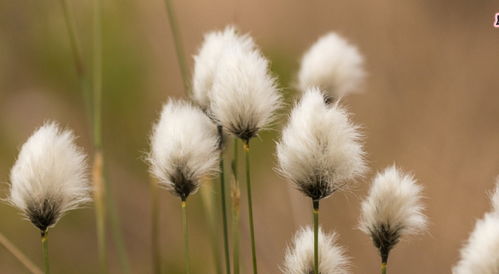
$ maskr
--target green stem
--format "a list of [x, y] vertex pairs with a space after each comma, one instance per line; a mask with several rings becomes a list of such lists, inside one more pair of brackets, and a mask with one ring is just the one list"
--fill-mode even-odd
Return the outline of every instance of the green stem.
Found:
[[187, 203], [185, 198], [183, 198], [181, 203], [182, 213], [182, 224], [183, 228], [184, 246], [184, 257], [185, 269], [185, 273], [188, 274], [190, 273], [189, 245], [188, 236], [187, 212]]
[[214, 192], [212, 188], [213, 186], [212, 182], [205, 178], [207, 181], [201, 189], [200, 187], [200, 194], [202, 199], [203, 205], [204, 214], [208, 223], [210, 236], [208, 237], [212, 250], [213, 260], [215, 268], [216, 273], [222, 273], [222, 267], [220, 261], [220, 256], [221, 252], [219, 244], [219, 236], [218, 238], [219, 228], [218, 215], [216, 214], [214, 206], [214, 201], [217, 199], [215, 191]]
[[252, 194], [250, 174], [250, 152], [249, 139], [245, 142], [244, 149], [245, 153], [246, 171], [247, 196], [249, 215], [248, 213], [249, 218], [250, 230], [251, 241], [252, 255], [253, 273], [256, 274], [258, 273], [257, 265], [256, 248], [254, 228], [253, 214], [252, 201]]
[[93, 187], [93, 193], [94, 197], [97, 237], [98, 251], [99, 265], [101, 273], [107, 273], [107, 253], [106, 230], [106, 218], [107, 212], [104, 198], [106, 194], [106, 189], [104, 185], [104, 180], [102, 175], [103, 169], [103, 157], [101, 151], [96, 151], [94, 157], [94, 161], [92, 169]]
[[239, 236], [240, 204], [240, 191], [238, 175], [238, 151], [239, 147], [238, 143], [238, 139], [234, 139], [233, 153], [233, 157], [232, 161], [231, 166], [233, 177], [233, 183], [231, 188], [232, 208], [232, 226], [233, 248], [233, 274], [239, 274]]
[[93, 113], [93, 136], [94, 146], [96, 150], [101, 150], [102, 146], [101, 127], [101, 111], [102, 89], [102, 21], [102, 9], [100, 0], [94, 0], [94, 39], [93, 62]]
[[84, 64], [81, 50], [79, 46], [79, 43], [76, 31], [74, 16], [67, 0], [60, 0], [63, 11], [65, 23], [68, 33], [70, 45], [74, 61], [75, 69], [78, 77], [81, 91], [83, 94], [86, 108], [89, 120], [90, 120], [91, 107], [91, 103], [90, 84], [87, 76], [87, 72]]
[[101, 43], [102, 38], [101, 23], [101, 4], [100, 0], [94, 0], [94, 6], [93, 29], [94, 33], [93, 56], [93, 98], [92, 107], [93, 113], [92, 117], [94, 152], [94, 175], [96, 212], [97, 237], [98, 243], [99, 261], [101, 273], [107, 273], [107, 251], [106, 228], [106, 188], [103, 176], [103, 160], [101, 136], [101, 104], [102, 82], [102, 47]]
[[41, 233], [41, 237], [42, 253], [44, 265], [44, 272], [45, 274], [49, 274], [50, 272], [49, 262], [48, 251], [48, 231], [42, 231]]
[[381, 266], [381, 272], [382, 274], [386, 274], [387, 272], [387, 265], [386, 263], [382, 263]]
[[123, 236], [120, 227], [120, 222], [118, 214], [116, 207], [114, 203], [114, 199], [112, 195], [111, 187], [109, 184], [105, 184], [107, 188], [106, 192], [107, 194], [107, 199], [111, 224], [112, 235], [115, 243], [119, 261], [123, 270], [123, 273], [127, 274], [131, 273], [127, 254], [125, 245], [123, 240]]
[[120, 263], [125, 273], [130, 273], [130, 269], [128, 264], [128, 260], [119, 224], [119, 220], [111, 193], [109, 184], [105, 179], [102, 156], [102, 6], [101, 0], [94, 0], [94, 20], [93, 24], [94, 30], [93, 71], [93, 118], [92, 122], [93, 130], [93, 140], [96, 158], [101, 156], [101, 165], [98, 172], [95, 174], [95, 178], [100, 181], [102, 192], [99, 196], [102, 206], [95, 208], [103, 212], [97, 214], [101, 220], [97, 220], [102, 224], [98, 224], [98, 238], [102, 273], [107, 273], [106, 238], [106, 219], [107, 215], [104, 213], [108, 207], [111, 223], [111, 227], [113, 238], [115, 242]]
[[221, 198], [223, 221], [224, 248], [225, 256], [226, 274], [230, 274], [230, 262], [228, 232], [227, 207], [226, 202], [226, 195], [225, 176], [224, 159], [223, 150], [221, 150], [220, 161], [220, 172], [221, 170], [220, 176]]
[[318, 234], [319, 228], [319, 201], [313, 200], [313, 212], [314, 232], [314, 274], [319, 274], [319, 257], [318, 242], [318, 238], [319, 232]]
[[175, 50], [176, 51], [177, 59], [180, 69], [181, 75], [183, 82], [185, 95], [189, 95], [189, 74], [187, 64], [185, 57], [182, 44], [181, 35], [179, 28], [177, 24], [177, 20], [175, 15], [174, 8], [170, 0], [165, 0], [166, 9], [167, 9], [169, 23], [173, 38]]
[[159, 204], [158, 195], [159, 190], [156, 182], [151, 178], [151, 216], [152, 220], [151, 229], [151, 239], [152, 253], [154, 272], [156, 274], [161, 274], [161, 258], [159, 246], [159, 239], [158, 235], [159, 229]]

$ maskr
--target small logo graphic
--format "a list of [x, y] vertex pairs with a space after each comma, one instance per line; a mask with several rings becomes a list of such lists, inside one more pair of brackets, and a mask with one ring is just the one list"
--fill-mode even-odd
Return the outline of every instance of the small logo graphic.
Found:
[[494, 26], [495, 28], [499, 28], [499, 13], [496, 13], [495, 16], [494, 22]]

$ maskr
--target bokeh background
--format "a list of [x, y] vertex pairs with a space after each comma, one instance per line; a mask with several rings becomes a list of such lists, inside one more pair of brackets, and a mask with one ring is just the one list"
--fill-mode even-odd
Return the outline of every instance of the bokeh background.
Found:
[[[189, 65], [204, 33], [232, 23], [252, 34], [269, 59], [289, 104], [297, 97], [293, 85], [302, 52], [321, 35], [330, 31], [337, 31], [356, 44], [365, 56], [369, 77], [363, 93], [346, 98], [344, 102], [354, 115], [353, 119], [363, 127], [370, 171], [351, 192], [336, 194], [322, 203], [321, 220], [324, 230], [338, 232], [340, 245], [344, 246], [351, 257], [353, 273], [377, 273], [379, 258], [369, 239], [356, 228], [361, 201], [375, 172], [394, 163], [413, 173], [423, 186], [430, 224], [427, 234], [402, 241], [391, 254], [389, 267], [391, 273], [448, 273], [458, 258], [458, 250], [472, 229], [475, 221], [488, 209], [487, 191], [491, 190], [499, 170], [499, 30], [492, 27], [494, 13], [499, 12], [497, 2], [492, 0], [470, 1], [388, 0], [384, 1], [212, 0], [175, 0], [174, 4]], [[106, 165], [133, 273], [151, 273], [150, 214], [149, 176], [143, 158], [148, 148], [147, 137], [163, 103], [170, 97], [184, 97], [180, 75], [164, 5], [161, 0], [104, 0], [103, 134]], [[91, 131], [86, 119], [84, 100], [80, 92], [59, 1], [0, 0], [0, 164], [1, 198], [8, 196], [9, 171], [20, 147], [33, 130], [49, 118], [71, 128], [80, 136], [77, 142], [91, 154]], [[253, 144], [254, 197], [257, 245], [261, 273], [278, 273], [285, 249], [298, 228], [311, 222], [311, 204], [274, 172], [274, 143], [283, 124], [278, 122], [273, 131], [265, 132]], [[67, 214], [50, 233], [50, 254], [54, 273], [97, 273], [96, 235], [93, 206]], [[165, 273], [182, 273], [182, 249], [179, 201], [168, 193], [161, 191], [161, 243]], [[196, 194], [190, 201], [191, 255], [195, 273], [215, 273], [206, 217], [201, 196]], [[39, 233], [9, 205], [0, 203], [0, 231], [37, 263], [41, 264]], [[72, 0], [71, 5], [77, 21], [77, 28], [86, 63], [90, 64], [92, 44], [92, 1]], [[249, 273], [250, 263], [244, 187], [242, 197], [242, 273]], [[0, 247], [0, 273], [26, 273], [25, 268]], [[108, 236], [111, 273], [121, 273], [111, 235]], [[285, 120], [288, 109], [283, 109], [280, 122]]]

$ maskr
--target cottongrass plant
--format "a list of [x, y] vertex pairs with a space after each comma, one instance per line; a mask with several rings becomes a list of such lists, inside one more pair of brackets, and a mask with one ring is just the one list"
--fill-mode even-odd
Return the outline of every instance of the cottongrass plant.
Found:
[[298, 75], [298, 84], [299, 88], [303, 93], [312, 87], [317, 87], [324, 91], [327, 96], [327, 100], [336, 100], [352, 92], [357, 91], [364, 81], [366, 74], [364, 70], [364, 59], [356, 47], [338, 34], [332, 32], [323, 36], [310, 47], [302, 57], [300, 69]]
[[71, 131], [61, 129], [55, 122], [47, 122], [34, 133], [21, 148], [18, 158], [11, 171], [10, 178], [10, 203], [21, 210], [24, 216], [36, 227], [40, 230], [45, 274], [50, 272], [48, 253], [48, 229], [54, 226], [65, 213], [78, 208], [91, 200], [89, 183], [87, 173], [87, 166], [86, 157], [81, 149], [74, 143], [75, 137]]
[[494, 274], [499, 273], [499, 213], [498, 209], [499, 197], [499, 179], [498, 177], [495, 190], [491, 198], [492, 210], [485, 214], [483, 218], [477, 221], [474, 229], [469, 238], [463, 247], [460, 252], [460, 259], [457, 264], [453, 267], [452, 272], [454, 274]]
[[367, 197], [362, 203], [362, 207], [360, 221], [360, 229], [365, 233], [369, 235], [379, 252], [381, 259], [381, 273], [386, 273], [388, 257], [390, 252], [399, 241], [401, 237], [421, 233], [426, 227], [426, 218], [423, 212], [424, 207], [421, 202], [421, 197], [422, 187], [417, 184], [415, 179], [410, 175], [405, 174], [394, 165], [377, 174], [372, 184]]
[[201, 108], [209, 113], [210, 109], [212, 91], [214, 82], [217, 75], [218, 67], [221, 59], [225, 54], [225, 50], [236, 49], [247, 52], [253, 50], [256, 46], [253, 39], [247, 34], [240, 34], [235, 26], [227, 26], [221, 31], [215, 31], [207, 33], [204, 37], [202, 44], [194, 58], [194, 67], [192, 79], [192, 98]]
[[[281, 105], [281, 96], [276, 86], [276, 79], [270, 74], [269, 63], [258, 48], [254, 44], [248, 35], [237, 36], [232, 29], [228, 27], [218, 40], [211, 53], [223, 52], [216, 63], [214, 72], [213, 81], [205, 81], [212, 87], [208, 95], [209, 101], [209, 113], [225, 131], [242, 140], [244, 145], [246, 172], [247, 197], [249, 213], [250, 236], [251, 240], [253, 273], [258, 273], [257, 267], [256, 246], [253, 217], [252, 196], [250, 173], [250, 140], [255, 137], [263, 129], [267, 128], [273, 120], [275, 112]], [[234, 266], [234, 272], [238, 274], [238, 267]], [[232, 193], [238, 193], [238, 188]], [[225, 45], [221, 51], [221, 44]]]
[[219, 153], [219, 143], [216, 125], [198, 108], [187, 102], [170, 100], [164, 106], [159, 120], [154, 126], [150, 139], [151, 149], [148, 159], [150, 166], [150, 171], [162, 186], [181, 199], [182, 217], [184, 236], [185, 273], [190, 273], [186, 208], [187, 204], [187, 198], [198, 190], [203, 178], [212, 175], [218, 171]]
[[[287, 249], [284, 263], [282, 267], [282, 272], [286, 274], [308, 274], [314, 272], [314, 233], [309, 226], [298, 231], [291, 246]], [[336, 233], [328, 234], [323, 232], [321, 228], [319, 228], [318, 239], [319, 237], [319, 273], [324, 274], [345, 274], [349, 273], [348, 269], [349, 261], [344, 252], [343, 248], [336, 244]]]
[[361, 141], [361, 135], [357, 126], [351, 122], [348, 112], [337, 103], [329, 104], [324, 101], [325, 95], [317, 88], [310, 88], [292, 110], [287, 126], [283, 130], [281, 139], [277, 144], [278, 171], [290, 181], [304, 194], [312, 200], [314, 225], [314, 273], [318, 274], [319, 268], [318, 232], [319, 226], [319, 200], [329, 197], [334, 192], [348, 188], [353, 179], [363, 174], [367, 168], [364, 159], [364, 153]]
[[[205, 35], [203, 43], [194, 57], [194, 66], [192, 82], [192, 100], [198, 105], [216, 122], [216, 118], [211, 113], [211, 97], [213, 93], [213, 84], [217, 75], [219, 61], [228, 49], [238, 49], [242, 51], [250, 51], [255, 48], [255, 44], [252, 38], [248, 35], [241, 35], [236, 28], [232, 26], [228, 26], [224, 30], [210, 32]], [[226, 205], [224, 161], [223, 152], [224, 154], [224, 146], [225, 134], [221, 125], [218, 125], [220, 142], [220, 181], [223, 224], [224, 246], [226, 273], [230, 273], [230, 262], [228, 234], [227, 205]], [[233, 215], [237, 215], [239, 212], [238, 207], [239, 195], [233, 198]], [[237, 268], [238, 254], [238, 248], [234, 248], [234, 256], [235, 268]], [[238, 241], [238, 232], [234, 229], [234, 241], [236, 246]], [[233, 220], [235, 229], [238, 227], [238, 217], [234, 216]], [[237, 174], [233, 184], [238, 185]], [[237, 146], [233, 152], [237, 153]], [[235, 185], [232, 189], [239, 189]]]

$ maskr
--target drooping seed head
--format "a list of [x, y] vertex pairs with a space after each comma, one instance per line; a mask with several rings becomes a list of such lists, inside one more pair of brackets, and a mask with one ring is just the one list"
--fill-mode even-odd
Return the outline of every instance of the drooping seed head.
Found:
[[392, 166], [377, 174], [372, 184], [367, 197], [362, 203], [362, 208], [360, 220], [360, 229], [371, 237], [383, 260], [386, 262], [389, 252], [399, 241], [402, 236], [409, 235], [413, 235], [422, 232], [426, 227], [426, 218], [423, 212], [424, 207], [421, 202], [421, 197], [422, 187], [418, 185], [413, 177], [402, 172], [394, 166]]
[[10, 193], [9, 202], [20, 209], [26, 217], [38, 228], [43, 232], [55, 225], [66, 212], [77, 208], [90, 201], [90, 188], [88, 180], [86, 157], [81, 149], [74, 143], [75, 137], [71, 131], [62, 129], [54, 122], [48, 122], [34, 132], [22, 147], [10, 174]]
[[[313, 274], [314, 266], [314, 234], [311, 228], [307, 227], [302, 229], [296, 233], [295, 237], [291, 246], [289, 246], [286, 252], [285, 259], [282, 268], [283, 273], [288, 274]], [[336, 234], [326, 234], [319, 228], [318, 240], [319, 244], [319, 273], [324, 274], [345, 274], [349, 273], [348, 268], [349, 261], [345, 254], [344, 250], [336, 244]]]
[[364, 80], [366, 74], [364, 70], [363, 58], [356, 47], [337, 34], [332, 32], [323, 36], [309, 48], [302, 58], [298, 79], [300, 90], [304, 92], [312, 87], [317, 87], [325, 91], [328, 97], [334, 99], [340, 98], [347, 94], [357, 90]]
[[344, 189], [356, 177], [363, 174], [366, 169], [364, 158], [364, 151], [360, 142], [361, 136], [358, 127], [351, 122], [347, 111], [337, 104], [325, 104], [323, 93], [316, 88], [310, 88], [292, 110], [288, 123], [284, 129], [280, 140], [277, 145], [278, 170], [285, 177], [292, 182], [306, 195], [314, 200], [318, 200], [327, 197], [337, 190]]
[[187, 102], [170, 100], [163, 107], [160, 118], [154, 127], [150, 138], [151, 148], [148, 159], [150, 166], [150, 172], [158, 179], [160, 184], [179, 197], [184, 200], [190, 195], [197, 191], [202, 178], [213, 174], [218, 171], [219, 151], [219, 144], [217, 128], [215, 124], [204, 114], [202, 110]]

